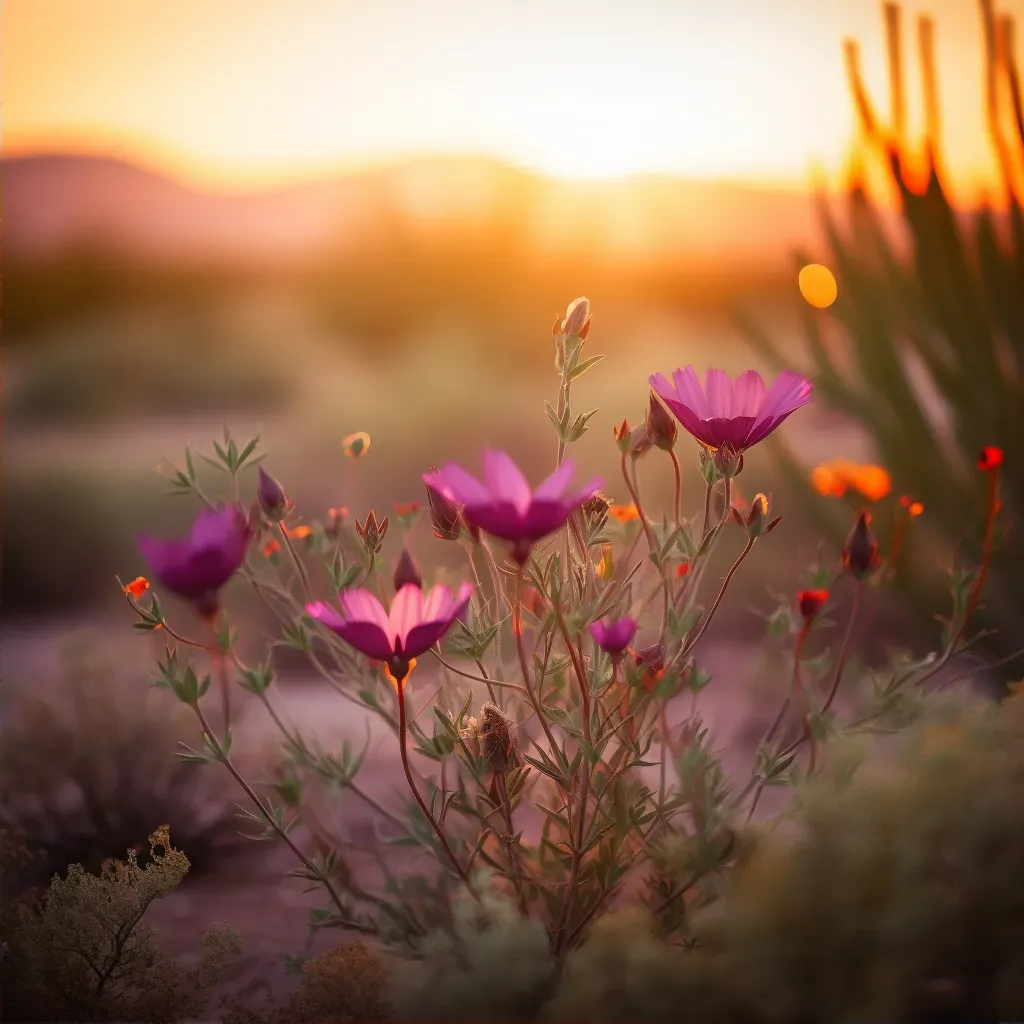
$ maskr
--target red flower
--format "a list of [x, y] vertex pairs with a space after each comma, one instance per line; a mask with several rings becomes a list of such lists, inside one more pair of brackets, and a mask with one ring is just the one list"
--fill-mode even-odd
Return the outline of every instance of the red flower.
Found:
[[985, 471], [993, 471], [999, 467], [1003, 462], [1004, 458], [1004, 454], [1001, 448], [990, 446], [986, 446], [982, 450], [979, 456], [977, 465], [980, 470]]
[[802, 590], [797, 593], [797, 598], [801, 615], [807, 624], [815, 619], [830, 596], [829, 591], [824, 589], [818, 590]]
[[146, 578], [139, 576], [129, 584], [123, 587], [124, 593], [131, 596], [134, 600], [138, 601], [144, 592], [149, 589], [150, 585]]

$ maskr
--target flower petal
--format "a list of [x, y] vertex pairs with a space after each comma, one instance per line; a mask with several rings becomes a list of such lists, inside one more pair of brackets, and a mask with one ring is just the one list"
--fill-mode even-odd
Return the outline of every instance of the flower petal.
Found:
[[479, 503], [487, 503], [491, 497], [490, 493], [484, 485], [455, 462], [449, 462], [436, 474], [425, 474], [423, 481], [445, 497], [449, 497], [458, 504]]
[[533, 491], [533, 500], [550, 500], [554, 501], [560, 499], [564, 493], [575, 470], [575, 465], [572, 459], [568, 458]]
[[507, 453], [498, 451], [485, 451], [483, 458], [483, 465], [485, 480], [493, 498], [513, 505], [523, 514], [529, 506], [531, 493], [529, 484], [519, 468]]
[[718, 369], [707, 369], [705, 383], [705, 389], [708, 413], [704, 418], [711, 420], [716, 419], [726, 419], [733, 416], [732, 401], [732, 387], [725, 371]]
[[404, 649], [404, 641], [410, 630], [421, 622], [423, 617], [423, 597], [421, 588], [414, 584], [410, 583], [400, 587], [391, 605], [389, 616], [392, 635], [396, 638], [396, 650], [400, 647]]
[[748, 370], [736, 378], [732, 384], [731, 416], [736, 417], [747, 417], [756, 418], [761, 411], [766, 393], [766, 388], [764, 382], [759, 373], [753, 370]]

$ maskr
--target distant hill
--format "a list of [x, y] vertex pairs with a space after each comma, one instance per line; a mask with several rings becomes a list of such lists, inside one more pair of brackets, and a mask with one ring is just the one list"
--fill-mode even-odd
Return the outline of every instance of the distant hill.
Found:
[[369, 172], [353, 173], [268, 191], [243, 193], [199, 191], [120, 159], [55, 153], [2, 161], [4, 251], [9, 258], [39, 258], [83, 239], [104, 242], [139, 259], [207, 258], [245, 263], [286, 262], [326, 247], [356, 250], [387, 224], [512, 224], [542, 247], [586, 248], [592, 255], [607, 252], [610, 258], [672, 256], [696, 258], [718, 265], [786, 257], [794, 245], [812, 241], [817, 231], [810, 195], [759, 190], [726, 183], [701, 183], [663, 177], [640, 177], [613, 182], [567, 182], [548, 180], [486, 158], [420, 158]]

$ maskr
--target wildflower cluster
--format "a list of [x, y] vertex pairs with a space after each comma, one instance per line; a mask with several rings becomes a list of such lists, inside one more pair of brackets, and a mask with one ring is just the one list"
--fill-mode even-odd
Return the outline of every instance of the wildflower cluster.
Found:
[[[192, 606], [209, 635], [197, 640], [169, 624], [162, 606], [141, 578], [123, 588], [143, 630], [162, 629], [168, 640], [157, 681], [190, 707], [202, 726], [205, 746], [184, 756], [225, 766], [252, 802], [252, 822], [293, 848], [298, 875], [323, 888], [332, 905], [313, 914], [314, 927], [337, 926], [376, 936], [395, 949], [414, 950], [427, 930], [456, 919], [459, 905], [484, 906], [497, 890], [513, 899], [521, 917], [541, 928], [556, 959], [574, 949], [620, 893], [631, 889], [667, 932], [687, 936], [692, 902], [714, 899], [716, 878], [735, 858], [737, 830], [753, 815], [764, 787], [783, 785], [820, 769], [824, 741], [836, 727], [833, 707], [851, 655], [861, 591], [884, 580], [886, 564], [865, 511], [856, 519], [836, 567], [822, 567], [808, 586], [770, 617], [774, 634], [793, 639], [793, 686], [760, 746], [745, 788], [727, 782], [707, 729], [696, 714], [671, 728], [667, 708], [681, 693], [694, 697], [712, 681], [699, 664], [700, 644], [747, 556], [779, 524], [769, 495], [759, 493], [741, 510], [735, 484], [753, 448], [811, 400], [811, 382], [785, 371], [769, 387], [754, 370], [734, 378], [710, 369], [702, 381], [692, 366], [650, 376], [645, 420], [634, 429], [624, 420], [612, 430], [619, 453], [621, 502], [609, 498], [599, 477], [580, 484], [568, 448], [585, 434], [597, 410], [573, 414], [574, 387], [601, 356], [582, 357], [592, 322], [590, 302], [578, 298], [553, 325], [559, 393], [546, 410], [557, 436], [554, 472], [533, 485], [506, 452], [485, 451], [478, 476], [452, 461], [423, 473], [424, 508], [434, 539], [465, 547], [467, 580], [454, 588], [426, 585], [404, 539], [421, 511], [417, 502], [395, 506], [403, 544], [390, 573], [384, 559], [391, 516], [332, 508], [327, 522], [301, 522], [282, 485], [259, 466], [255, 501], [246, 509], [237, 497], [257, 441], [239, 451], [229, 436], [214, 448], [234, 498], [219, 504], [198, 485], [190, 451], [174, 482], [206, 505], [185, 541], [139, 541], [157, 583]], [[281, 616], [284, 643], [305, 653], [329, 685], [392, 729], [412, 801], [403, 814], [379, 806], [358, 784], [366, 753], [326, 754], [285, 724], [267, 696], [274, 680], [273, 660], [249, 667], [240, 660], [222, 598], [224, 585], [237, 574]], [[304, 785], [314, 777], [352, 792], [377, 809], [384, 841], [430, 850], [441, 865], [440, 878], [393, 881], [384, 895], [360, 885], [341, 841], [330, 845], [303, 802]], [[999, 460], [990, 452], [981, 465], [990, 475], [990, 517], [981, 569], [954, 579], [954, 607], [942, 654], [901, 667], [857, 721], [874, 721], [966, 647], [995, 540]], [[259, 797], [231, 761], [230, 690], [237, 684], [263, 702], [281, 729], [287, 765], [278, 803]], [[835, 656], [809, 670], [804, 651], [844, 578], [851, 584], [853, 605]], [[636, 462], [660, 452], [671, 466], [675, 486], [672, 514], [657, 519], [646, 510]], [[223, 729], [215, 729], [204, 706], [212, 678], [181, 658], [182, 647], [206, 653], [222, 690]], [[693, 516], [683, 514], [685, 436], [704, 495]], [[706, 568], [719, 548], [737, 549], [722, 583], [711, 586]], [[358, 433], [343, 442], [352, 473], [370, 450], [369, 435]], [[419, 686], [437, 693], [429, 725], [408, 696]], [[301, 848], [292, 833], [300, 819], [318, 836], [316, 853]], [[273, 541], [275, 559], [255, 555]]]

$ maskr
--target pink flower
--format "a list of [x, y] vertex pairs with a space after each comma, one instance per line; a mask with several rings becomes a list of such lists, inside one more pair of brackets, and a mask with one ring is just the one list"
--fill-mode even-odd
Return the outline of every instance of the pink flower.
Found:
[[203, 614], [214, 614], [218, 606], [218, 593], [244, 561], [253, 531], [245, 512], [237, 505], [229, 505], [219, 510], [205, 510], [199, 513], [187, 538], [180, 540], [157, 539], [145, 534], [138, 538], [138, 545], [156, 577], [170, 590], [191, 603]]
[[708, 448], [739, 454], [765, 438], [795, 410], [811, 401], [812, 385], [807, 379], [791, 371], [783, 371], [768, 390], [757, 371], [747, 371], [731, 382], [723, 370], [708, 369], [703, 389], [692, 366], [674, 371], [671, 384], [661, 373], [649, 377], [652, 387], [689, 433]]
[[371, 659], [386, 663], [394, 679], [400, 682], [407, 677], [412, 660], [427, 651], [442, 638], [456, 620], [465, 613], [473, 590], [472, 584], [463, 583], [456, 598], [445, 586], [435, 586], [425, 595], [417, 585], [410, 583], [401, 587], [392, 602], [389, 614], [374, 594], [364, 589], [344, 591], [339, 596], [342, 614], [322, 602], [309, 603], [305, 608], [309, 615], [339, 635], [353, 647]]
[[633, 618], [625, 617], [617, 620], [609, 619], [592, 623], [589, 627], [589, 631], [601, 649], [613, 656], [620, 656], [632, 641], [637, 631], [637, 623]]
[[533, 491], [520, 470], [506, 453], [486, 451], [483, 456], [484, 484], [454, 463], [449, 463], [439, 472], [424, 475], [423, 480], [430, 488], [462, 507], [462, 514], [469, 527], [475, 527], [512, 544], [512, 555], [520, 565], [525, 565], [533, 544], [565, 524], [572, 512], [595, 493], [602, 484], [601, 478], [594, 478], [584, 487], [565, 496], [574, 470], [574, 462], [569, 458]]

